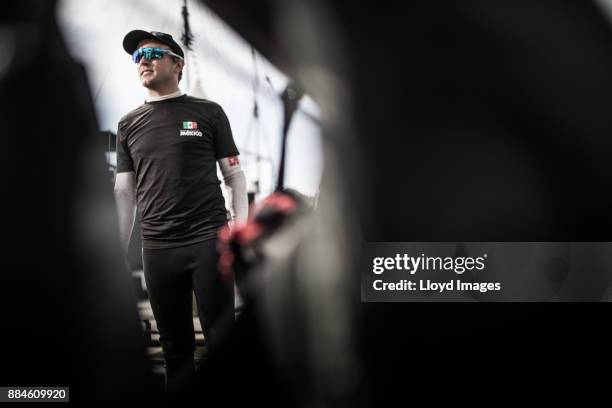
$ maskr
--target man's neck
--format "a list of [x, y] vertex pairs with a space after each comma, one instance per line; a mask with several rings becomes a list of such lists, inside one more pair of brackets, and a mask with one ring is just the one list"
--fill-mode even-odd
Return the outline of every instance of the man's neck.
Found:
[[162, 83], [157, 83], [155, 87], [157, 89], [148, 88], [148, 93], [149, 97], [158, 97], [167, 95], [175, 92], [179, 90], [178, 84], [174, 81], [165, 81]]
[[147, 102], [152, 102], [157, 101], [174, 98], [184, 95], [183, 94], [181, 90], [177, 88], [175, 91], [167, 94], [160, 95], [160, 93], [156, 92], [153, 95], [152, 92], [149, 92], [149, 96], [146, 99]]

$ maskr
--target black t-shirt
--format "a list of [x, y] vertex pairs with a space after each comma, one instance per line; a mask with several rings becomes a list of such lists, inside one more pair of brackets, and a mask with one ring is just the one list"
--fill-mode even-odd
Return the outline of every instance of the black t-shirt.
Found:
[[137, 206], [141, 219], [141, 235], [144, 248], [168, 248], [191, 244], [214, 237], [219, 226], [227, 222], [228, 216], [217, 173], [216, 160], [239, 154], [233, 139], [229, 122], [222, 108], [215, 102], [184, 95], [179, 97], [153, 102], [147, 102], [124, 116], [119, 123], [117, 137], [117, 173], [135, 171], [136, 179]]

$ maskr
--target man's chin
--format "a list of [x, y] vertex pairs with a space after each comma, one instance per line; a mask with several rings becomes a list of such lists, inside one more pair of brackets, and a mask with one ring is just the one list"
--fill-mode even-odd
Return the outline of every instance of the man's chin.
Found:
[[148, 78], [144, 77], [146, 78], [141, 78], [141, 84], [145, 87], [149, 89], [151, 89], [155, 87], [157, 82], [150, 78]]

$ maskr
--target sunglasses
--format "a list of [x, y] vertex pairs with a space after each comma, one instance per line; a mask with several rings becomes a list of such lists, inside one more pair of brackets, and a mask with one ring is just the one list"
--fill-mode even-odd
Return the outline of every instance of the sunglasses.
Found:
[[132, 58], [135, 63], [139, 63], [139, 62], [143, 57], [150, 60], [155, 59], [161, 59], [166, 54], [182, 59], [184, 58], [170, 50], [159, 48], [145, 47], [147, 48], [141, 48], [134, 51], [132, 55]]

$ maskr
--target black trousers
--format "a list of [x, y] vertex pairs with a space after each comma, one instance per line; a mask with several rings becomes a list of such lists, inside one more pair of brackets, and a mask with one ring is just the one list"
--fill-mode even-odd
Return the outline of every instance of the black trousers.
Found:
[[169, 393], [178, 391], [188, 382], [195, 372], [194, 365], [194, 357], [195, 341], [192, 312], [192, 289], [195, 294], [201, 323], [209, 352], [213, 350], [223, 334], [228, 331], [234, 320], [234, 300], [233, 283], [228, 283], [222, 279], [217, 267], [218, 255], [216, 249], [216, 239], [210, 239], [190, 245], [166, 249], [143, 249], [143, 266], [146, 284], [153, 312], [160, 335], [160, 341], [164, 354], [166, 366], [166, 388]]

